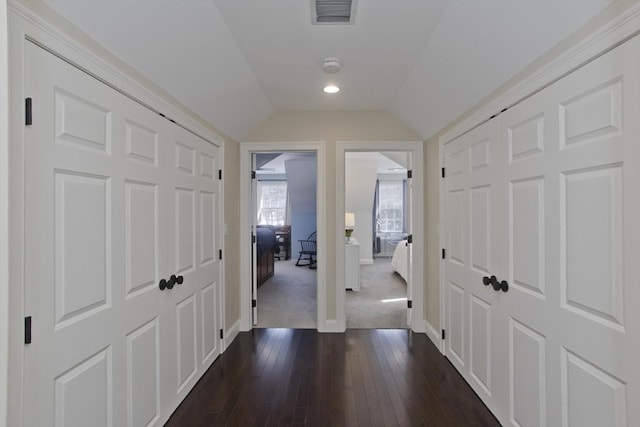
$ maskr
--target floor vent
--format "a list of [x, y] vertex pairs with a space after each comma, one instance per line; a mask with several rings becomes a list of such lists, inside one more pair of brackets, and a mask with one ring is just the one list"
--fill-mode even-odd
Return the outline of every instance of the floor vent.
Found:
[[312, 12], [312, 24], [351, 24], [354, 22], [355, 14], [355, 8], [356, 0], [311, 0]]

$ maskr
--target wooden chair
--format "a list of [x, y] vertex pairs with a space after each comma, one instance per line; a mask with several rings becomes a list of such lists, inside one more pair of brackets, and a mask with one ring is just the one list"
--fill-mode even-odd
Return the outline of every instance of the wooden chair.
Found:
[[[295, 265], [298, 266], [308, 266], [312, 269], [316, 268], [317, 258], [316, 233], [315, 231], [309, 235], [307, 239], [303, 240], [299, 240], [301, 245], [301, 249], [299, 253], [299, 257]], [[301, 261], [308, 261], [308, 263], [301, 264]]]

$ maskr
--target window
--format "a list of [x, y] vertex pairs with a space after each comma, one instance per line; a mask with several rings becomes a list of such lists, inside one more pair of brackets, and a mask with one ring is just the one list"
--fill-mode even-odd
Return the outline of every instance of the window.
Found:
[[380, 181], [378, 184], [377, 226], [377, 230], [381, 232], [404, 232], [404, 181]]
[[287, 220], [287, 185], [286, 181], [258, 181], [257, 192], [258, 190], [258, 224], [277, 225], [285, 225]]

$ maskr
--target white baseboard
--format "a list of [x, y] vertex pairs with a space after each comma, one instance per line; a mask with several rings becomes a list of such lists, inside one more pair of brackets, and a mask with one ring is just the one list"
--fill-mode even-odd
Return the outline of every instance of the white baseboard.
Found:
[[372, 265], [374, 262], [375, 261], [371, 258], [367, 259], [360, 259], [360, 265]]
[[425, 327], [426, 333], [430, 340], [431, 340], [441, 353], [443, 353], [443, 340], [441, 339], [441, 335], [435, 327], [425, 320]]
[[233, 325], [225, 331], [223, 343], [223, 347], [222, 351], [224, 352], [237, 336], [240, 331], [240, 324], [241, 322], [239, 318]]
[[329, 320], [325, 320], [324, 324], [319, 324], [318, 327], [318, 332], [323, 333], [344, 333], [345, 329], [344, 328], [340, 328], [339, 323], [337, 320], [333, 319]]

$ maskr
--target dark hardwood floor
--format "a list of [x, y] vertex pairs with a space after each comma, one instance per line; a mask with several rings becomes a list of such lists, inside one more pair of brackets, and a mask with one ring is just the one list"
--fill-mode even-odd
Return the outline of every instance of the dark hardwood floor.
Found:
[[314, 330], [276, 329], [255, 329], [251, 332], [241, 333], [212, 366], [170, 418], [165, 426], [414, 426], [499, 426], [498, 422], [452, 366], [423, 334], [412, 334], [406, 330], [349, 330], [344, 334], [321, 334]]

